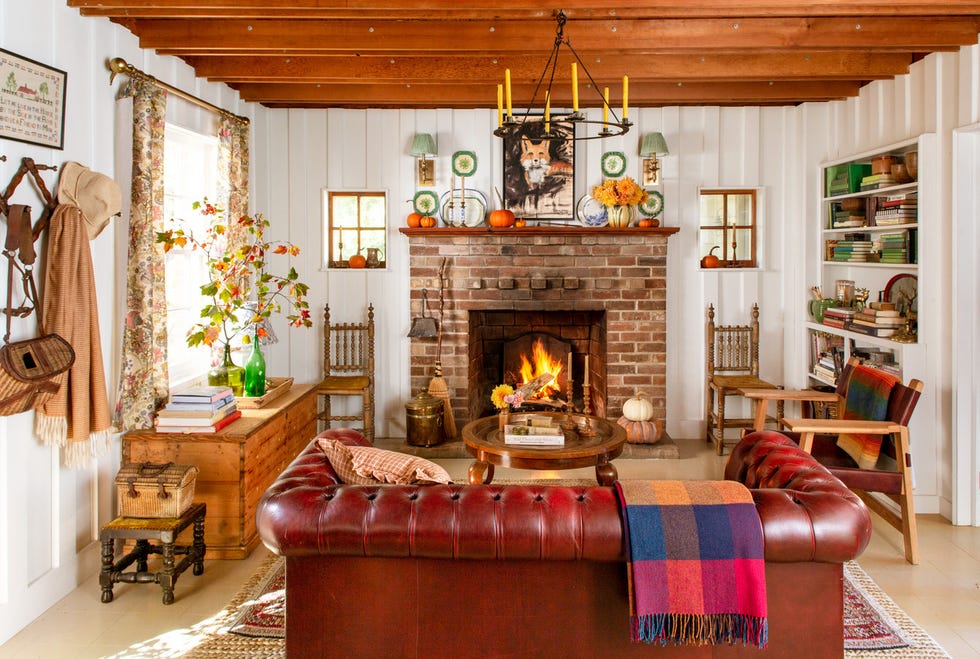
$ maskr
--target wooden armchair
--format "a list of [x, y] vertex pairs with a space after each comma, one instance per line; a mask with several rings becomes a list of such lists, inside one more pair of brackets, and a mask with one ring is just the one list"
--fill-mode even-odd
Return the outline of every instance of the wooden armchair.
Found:
[[[716, 326], [714, 321], [715, 313], [713, 305], [708, 306], [706, 331], [706, 440], [714, 443], [719, 456], [723, 453], [726, 429], [745, 429], [753, 426], [754, 418], [734, 418], [726, 412], [726, 398], [739, 395], [740, 388], [761, 388], [776, 389], [777, 386], [759, 378], [759, 311], [757, 303], [752, 305], [750, 325]], [[776, 417], [767, 420], [777, 423], [782, 418], [783, 406], [781, 401], [777, 401]]]
[[[852, 357], [845, 366], [838, 381], [837, 390], [833, 392], [742, 389], [740, 393], [756, 402], [755, 427], [761, 430], [766, 414], [766, 408], [770, 399], [837, 403], [839, 412], [837, 419], [784, 418], [782, 422], [786, 434], [796, 441], [861, 498], [869, 508], [903, 534], [906, 561], [914, 565], [919, 562], [912, 482], [912, 467], [909, 443], [908, 423], [923, 389], [923, 383], [913, 378], [906, 386], [899, 381], [892, 386], [887, 401], [887, 410], [882, 420], [868, 420], [859, 418], [853, 396], [848, 396], [850, 385], [860, 369], [874, 370]], [[855, 459], [856, 449], [852, 447], [850, 453], [841, 446], [840, 437], [852, 435], [881, 438], [880, 451], [872, 464], [871, 455], [861, 455], [862, 465]], [[871, 494], [877, 493], [891, 500], [894, 505]]]
[[[375, 330], [373, 304], [368, 307], [367, 321], [363, 323], [331, 323], [329, 304], [324, 308], [324, 355], [323, 360], [324, 378], [317, 388], [319, 407], [318, 418], [321, 431], [331, 427], [331, 421], [362, 421], [363, 434], [368, 441], [373, 443], [374, 435]], [[331, 403], [332, 396], [354, 396], [362, 398], [362, 415], [333, 414]]]

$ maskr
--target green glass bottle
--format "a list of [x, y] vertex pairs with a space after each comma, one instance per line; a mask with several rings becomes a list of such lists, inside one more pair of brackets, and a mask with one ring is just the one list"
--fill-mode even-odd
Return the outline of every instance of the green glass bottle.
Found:
[[252, 345], [252, 351], [245, 365], [244, 378], [244, 392], [246, 397], [259, 397], [265, 394], [266, 386], [266, 366], [257, 331], [256, 331], [253, 338]]
[[212, 368], [208, 374], [208, 383], [212, 386], [227, 386], [231, 387], [235, 396], [241, 396], [243, 392], [244, 369], [238, 366], [232, 361], [230, 345], [225, 344], [222, 363]]

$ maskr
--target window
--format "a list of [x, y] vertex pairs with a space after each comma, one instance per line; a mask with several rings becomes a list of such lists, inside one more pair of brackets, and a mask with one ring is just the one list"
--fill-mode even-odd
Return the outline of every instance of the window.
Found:
[[[382, 191], [325, 191], [323, 199], [324, 217], [324, 266], [332, 268], [348, 268], [350, 258], [357, 253], [368, 259], [368, 267], [385, 267], [387, 214], [386, 193]], [[378, 259], [376, 264], [372, 255]]]
[[700, 193], [700, 257], [704, 257], [711, 253], [719, 259], [718, 267], [758, 267], [756, 247], [757, 241], [757, 189], [702, 189]]
[[[165, 255], [169, 376], [171, 388], [192, 382], [203, 375], [210, 360], [210, 349], [202, 346], [187, 347], [186, 338], [189, 329], [199, 318], [200, 310], [206, 302], [200, 292], [201, 285], [207, 281], [208, 273], [203, 254], [198, 250], [174, 248]], [[193, 203], [207, 197], [213, 200], [217, 195], [218, 138], [168, 124], [165, 129], [164, 196], [164, 217], [168, 220], [175, 218], [203, 223], [207, 220], [191, 207]]]

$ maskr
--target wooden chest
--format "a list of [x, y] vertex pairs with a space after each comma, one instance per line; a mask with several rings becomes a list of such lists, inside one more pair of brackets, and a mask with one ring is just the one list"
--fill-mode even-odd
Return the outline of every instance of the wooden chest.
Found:
[[258, 500], [273, 481], [316, 434], [316, 398], [314, 384], [293, 384], [289, 391], [262, 408], [242, 410], [242, 417], [215, 434], [165, 434], [147, 430], [132, 431], [122, 435], [122, 462], [170, 462], [197, 466], [200, 470], [196, 483], [195, 501], [206, 503], [208, 514], [204, 532], [208, 558], [244, 558], [260, 543], [255, 524], [255, 513]]

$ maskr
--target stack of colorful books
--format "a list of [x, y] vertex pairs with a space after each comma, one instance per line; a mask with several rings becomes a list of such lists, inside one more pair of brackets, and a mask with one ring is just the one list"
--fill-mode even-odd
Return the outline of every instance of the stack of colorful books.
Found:
[[909, 235], [908, 231], [900, 231], [902, 232], [881, 234], [879, 238], [880, 244], [881, 262], [885, 263], [902, 264], [909, 263]]
[[885, 226], [917, 223], [917, 193], [911, 193], [889, 196], [879, 199], [874, 217], [875, 224], [879, 226]]
[[906, 319], [900, 315], [899, 311], [890, 303], [883, 303], [875, 302], [860, 312], [855, 313], [847, 328], [852, 331], [871, 336], [889, 337], [897, 333], [905, 324]]
[[237, 409], [233, 390], [225, 386], [203, 386], [184, 389], [172, 394], [170, 401], [165, 408], [157, 412], [155, 423], [156, 433], [214, 433], [228, 425], [241, 416], [241, 411]]
[[837, 241], [833, 249], [833, 261], [860, 262], [866, 262], [871, 252], [872, 246], [872, 241], [863, 239], [843, 239]]
[[854, 309], [849, 307], [832, 307], [825, 310], [823, 314], [823, 324], [828, 326], [845, 329], [856, 313]]
[[861, 191], [873, 190], [893, 186], [897, 183], [896, 179], [890, 174], [873, 174], [862, 178], [860, 187]]

